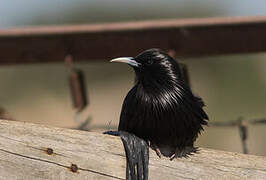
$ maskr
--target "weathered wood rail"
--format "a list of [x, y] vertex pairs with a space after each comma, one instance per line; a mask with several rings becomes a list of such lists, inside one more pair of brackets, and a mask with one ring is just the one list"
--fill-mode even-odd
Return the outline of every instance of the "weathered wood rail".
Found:
[[[0, 179], [83, 179], [125, 179], [125, 158], [123, 146], [119, 138], [97, 133], [66, 129], [50, 127], [34, 124], [14, 121], [0, 120]], [[159, 159], [153, 151], [150, 151], [150, 164], [149, 169], [150, 175], [150, 179], [242, 179], [266, 179], [266, 157], [250, 155], [206, 149], [201, 148], [199, 153], [187, 158], [178, 159], [171, 161], [165, 158]]]

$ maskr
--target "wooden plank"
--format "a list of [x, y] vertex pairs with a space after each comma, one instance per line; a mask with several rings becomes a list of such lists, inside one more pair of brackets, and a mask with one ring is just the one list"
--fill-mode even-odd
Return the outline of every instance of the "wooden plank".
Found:
[[[57, 128], [34, 124], [12, 121], [0, 120], [0, 179], [97, 179], [125, 179], [125, 159], [124, 150], [120, 138], [97, 133]], [[198, 154], [193, 155], [188, 158], [181, 158], [170, 161], [166, 158], [159, 159], [151, 149], [150, 153], [150, 179], [222, 179], [266, 179], [266, 157], [227, 152], [201, 148]], [[77, 172], [73, 172], [69, 169], [72, 163], [78, 167]], [[51, 150], [47, 151], [48, 147]]]
[[119, 56], [134, 56], [144, 50], [149, 48], [156, 47], [165, 50], [175, 50], [177, 57], [188, 57], [238, 53], [266, 52], [266, 16], [259, 16], [257, 17], [233, 17], [211, 18], [189, 19], [158, 20], [138, 22], [114, 23], [83, 25], [58, 26], [35, 27], [12, 29], [0, 30], [0, 64], [4, 64], [58, 62], [62, 62], [66, 55], [71, 54], [76, 61], [85, 61], [109, 59]]

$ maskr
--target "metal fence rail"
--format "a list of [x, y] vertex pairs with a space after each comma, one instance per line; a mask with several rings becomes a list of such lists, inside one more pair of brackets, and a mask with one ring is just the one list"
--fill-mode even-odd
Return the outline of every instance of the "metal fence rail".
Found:
[[261, 125], [266, 123], [266, 119], [262, 118], [263, 119], [256, 119], [246, 120], [242, 117], [237, 118], [239, 119], [229, 121], [221, 122], [209, 122], [210, 126], [223, 127], [238, 127], [241, 140], [242, 146], [242, 150], [244, 154], [248, 154], [248, 148], [246, 142], [248, 138], [248, 126], [251, 125]]
[[138, 22], [112, 23], [93, 25], [50, 26], [0, 30], [0, 64], [35, 63], [54, 62], [63, 61], [66, 56], [70, 54], [74, 57], [75, 61], [86, 60], [88, 61], [95, 60], [109, 59], [116, 56], [132, 56], [146, 49], [153, 47], [158, 47], [165, 50], [171, 50], [175, 51], [177, 57], [185, 57], [215, 55], [222, 54], [239, 53], [262, 52], [266, 50], [266, 16], [258, 17], [237, 17], [215, 18], [186, 19], [168, 20], [158, 20]]

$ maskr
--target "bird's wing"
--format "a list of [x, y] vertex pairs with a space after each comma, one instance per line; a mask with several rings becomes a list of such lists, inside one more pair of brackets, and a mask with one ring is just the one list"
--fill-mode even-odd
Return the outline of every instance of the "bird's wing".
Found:
[[136, 90], [136, 86], [134, 86], [128, 93], [125, 98], [123, 103], [121, 112], [119, 124], [118, 129], [119, 130], [127, 131], [129, 126], [130, 120], [129, 118], [133, 116], [134, 109], [135, 99]]
[[199, 104], [200, 107], [204, 107], [205, 105], [204, 101], [203, 100], [200, 96], [194, 94], [194, 97]]
[[185, 111], [190, 112], [191, 112], [200, 119], [202, 119], [202, 121], [201, 123], [206, 125], [207, 123], [204, 119], [208, 120], [209, 119], [208, 116], [203, 109], [204, 105], [203, 99], [198, 96], [193, 95], [193, 94], [190, 89], [186, 84], [181, 84], [181, 82], [178, 86], [179, 91], [180, 95], [178, 96], [177, 97], [181, 107], [183, 107]]

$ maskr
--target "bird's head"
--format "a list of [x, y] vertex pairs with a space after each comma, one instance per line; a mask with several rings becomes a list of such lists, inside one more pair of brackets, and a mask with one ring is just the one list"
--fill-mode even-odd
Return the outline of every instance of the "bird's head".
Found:
[[136, 74], [137, 80], [144, 81], [165, 81], [169, 80], [173, 81], [177, 80], [181, 78], [181, 72], [178, 63], [171, 57], [166, 53], [159, 49], [150, 49], [143, 52], [135, 57], [123, 57], [112, 59], [111, 62], [120, 62], [129, 64], [134, 69]]

